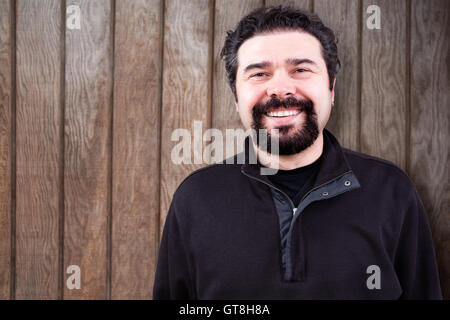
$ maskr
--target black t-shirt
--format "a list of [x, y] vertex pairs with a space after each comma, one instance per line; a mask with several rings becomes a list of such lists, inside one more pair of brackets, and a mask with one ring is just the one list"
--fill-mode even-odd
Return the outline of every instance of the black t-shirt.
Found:
[[308, 165], [291, 170], [279, 170], [276, 174], [267, 176], [272, 183], [277, 187], [287, 194], [293, 202], [296, 208], [297, 207], [303, 196], [313, 187], [317, 173], [319, 169], [322, 158], [322, 154], [317, 160], [312, 163]]

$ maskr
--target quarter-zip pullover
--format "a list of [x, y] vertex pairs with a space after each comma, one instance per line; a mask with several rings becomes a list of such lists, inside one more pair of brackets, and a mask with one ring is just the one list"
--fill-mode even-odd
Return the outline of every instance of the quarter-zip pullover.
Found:
[[[154, 287], [154, 299], [419, 299], [442, 299], [429, 224], [417, 191], [408, 176], [393, 163], [343, 148], [329, 131], [323, 130], [324, 146], [320, 167], [313, 186], [303, 197], [296, 208], [288, 196], [261, 173], [260, 166], [249, 163], [249, 153], [254, 151], [250, 140], [246, 139], [243, 164], [237, 163], [242, 155], [236, 155], [232, 164], [228, 161], [199, 169], [188, 176], [176, 190], [167, 216], [160, 248]], [[279, 218], [285, 211], [292, 212], [292, 218], [283, 244]]]

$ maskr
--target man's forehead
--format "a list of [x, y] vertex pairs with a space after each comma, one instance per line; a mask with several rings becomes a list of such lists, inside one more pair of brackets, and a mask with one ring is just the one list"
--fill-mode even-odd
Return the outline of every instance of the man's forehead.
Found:
[[315, 62], [322, 57], [321, 50], [321, 44], [315, 37], [305, 32], [299, 31], [281, 31], [264, 34], [260, 34], [246, 40], [240, 47], [237, 54], [238, 60], [238, 66], [241, 66], [264, 61], [274, 63], [284, 63], [289, 62], [289, 59], [309, 59]]

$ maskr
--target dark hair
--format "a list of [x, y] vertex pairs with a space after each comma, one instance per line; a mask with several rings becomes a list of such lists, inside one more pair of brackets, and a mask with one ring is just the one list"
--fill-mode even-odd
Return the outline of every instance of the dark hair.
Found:
[[236, 87], [235, 87], [237, 67], [238, 67], [237, 54], [239, 47], [248, 39], [259, 34], [288, 30], [302, 30], [318, 39], [322, 47], [322, 55], [326, 63], [330, 84], [330, 91], [333, 87], [333, 81], [340, 67], [340, 63], [337, 51], [336, 38], [332, 30], [325, 26], [316, 14], [289, 6], [271, 6], [257, 9], [251, 12], [239, 21], [234, 31], [232, 30], [227, 31], [227, 35], [222, 49], [220, 55], [225, 64], [228, 82], [237, 101]]

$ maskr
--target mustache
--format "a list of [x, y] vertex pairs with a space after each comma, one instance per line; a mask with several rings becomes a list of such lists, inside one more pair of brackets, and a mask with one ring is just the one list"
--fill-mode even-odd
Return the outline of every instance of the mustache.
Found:
[[293, 108], [293, 107], [297, 108], [301, 111], [305, 111], [309, 114], [313, 109], [313, 102], [308, 99], [297, 99], [293, 97], [288, 97], [287, 99], [281, 100], [277, 98], [272, 98], [264, 103], [259, 103], [255, 105], [252, 111], [254, 117], [258, 116], [271, 111], [272, 110], [277, 109], [281, 107], [286, 108]]

